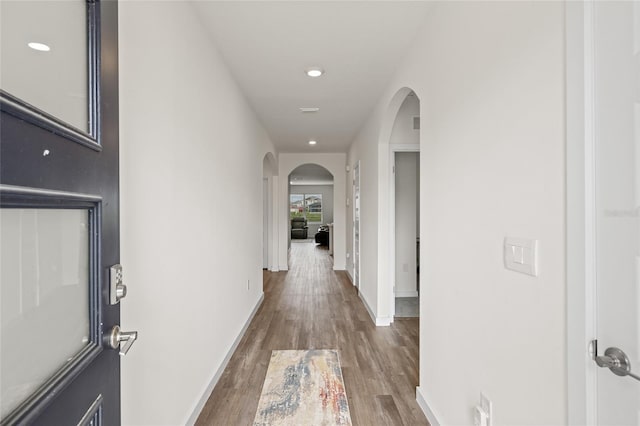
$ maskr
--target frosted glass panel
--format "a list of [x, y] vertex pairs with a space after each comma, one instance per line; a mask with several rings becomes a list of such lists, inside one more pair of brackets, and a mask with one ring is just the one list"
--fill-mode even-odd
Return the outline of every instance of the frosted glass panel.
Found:
[[90, 339], [89, 300], [89, 212], [85, 210], [67, 209], [22, 209], [2, 208], [0, 212], [0, 305], [0, 417], [3, 418], [27, 398], [84, 347]]
[[[89, 126], [88, 113], [89, 109], [88, 86], [87, 6], [85, 0], [53, 0], [45, 1], [1, 0], [0, 5], [0, 88], [28, 103], [84, 131], [88, 131]], [[29, 47], [29, 43], [38, 43], [42, 46], [34, 45]]]

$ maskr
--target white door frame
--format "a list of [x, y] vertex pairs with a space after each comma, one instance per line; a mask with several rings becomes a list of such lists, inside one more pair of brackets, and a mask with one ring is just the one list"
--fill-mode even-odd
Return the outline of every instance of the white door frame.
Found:
[[[353, 212], [353, 280], [353, 284], [360, 292], [361, 268], [361, 246], [360, 241], [361, 219], [361, 201], [360, 160], [357, 160], [353, 166], [352, 196]], [[356, 222], [357, 224], [357, 233], [356, 230]]]
[[270, 271], [275, 272], [279, 272], [278, 255], [279, 246], [278, 231], [279, 222], [278, 211], [278, 194], [279, 176], [275, 175], [268, 178], [269, 188], [269, 222], [270, 224], [268, 232], [270, 244], [269, 259]]
[[267, 177], [263, 177], [263, 183], [262, 187], [263, 197], [263, 269], [269, 269], [270, 266], [269, 261], [269, 251], [271, 242], [269, 238], [270, 218], [270, 212], [269, 207], [270, 201], [269, 180]]
[[389, 237], [389, 282], [392, 283], [389, 287], [390, 291], [389, 295], [390, 299], [390, 322], [394, 321], [395, 314], [396, 260], [396, 219], [395, 215], [396, 197], [395, 155], [399, 152], [415, 152], [420, 153], [420, 145], [416, 144], [389, 144], [389, 196]]
[[596, 336], [595, 229], [595, 146], [594, 123], [594, 52], [593, 2], [566, 2], [566, 121], [567, 141], [566, 160], [567, 174], [566, 178], [567, 194], [567, 361], [568, 423], [572, 425], [597, 425], [597, 399], [596, 364], [592, 361], [589, 344]]

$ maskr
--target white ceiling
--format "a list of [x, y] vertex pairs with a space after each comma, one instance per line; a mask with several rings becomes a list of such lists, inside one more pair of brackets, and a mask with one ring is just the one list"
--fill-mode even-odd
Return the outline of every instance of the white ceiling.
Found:
[[[262, 122], [279, 152], [345, 152], [382, 93], [424, 19], [428, 6], [425, 1], [201, 1], [193, 3], [239, 85]], [[307, 77], [304, 70], [313, 66], [320, 66], [326, 70], [325, 75], [314, 79]], [[317, 113], [300, 113], [299, 107], [320, 107]], [[310, 138], [319, 141], [314, 147], [307, 144]]]

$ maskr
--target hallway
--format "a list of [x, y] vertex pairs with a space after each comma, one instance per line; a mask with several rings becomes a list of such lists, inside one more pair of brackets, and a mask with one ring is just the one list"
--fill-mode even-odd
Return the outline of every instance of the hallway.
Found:
[[312, 243], [296, 243], [291, 245], [289, 272], [264, 272], [264, 300], [198, 419], [196, 425], [252, 425], [272, 349], [338, 349], [342, 366], [353, 425], [424, 425], [428, 424], [415, 400], [415, 388], [418, 383], [418, 318], [398, 319], [389, 327], [375, 327], [345, 272], [334, 272], [331, 267], [332, 262], [327, 250]]

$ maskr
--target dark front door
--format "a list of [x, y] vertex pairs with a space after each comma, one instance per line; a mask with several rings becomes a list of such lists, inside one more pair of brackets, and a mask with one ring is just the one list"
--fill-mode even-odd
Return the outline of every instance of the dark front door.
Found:
[[67, 0], [46, 2], [0, 1], [1, 54], [0, 181], [0, 304], [0, 416], [2, 424], [83, 425], [115, 425], [120, 423], [120, 356], [125, 342], [119, 343], [117, 337], [134, 342], [136, 335], [115, 333], [113, 343], [108, 338], [120, 320], [120, 307], [109, 280], [116, 279], [119, 258], [118, 117], [117, 1]]

